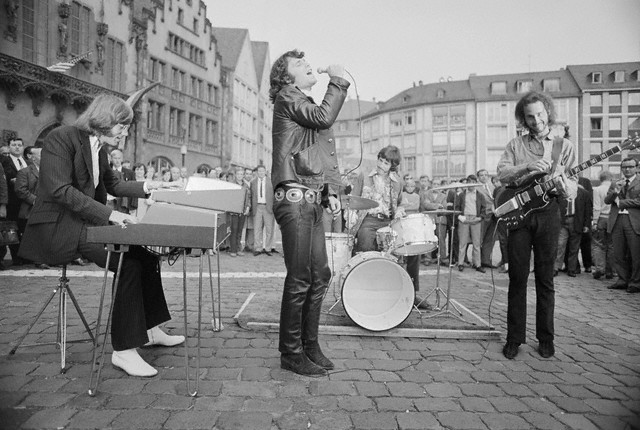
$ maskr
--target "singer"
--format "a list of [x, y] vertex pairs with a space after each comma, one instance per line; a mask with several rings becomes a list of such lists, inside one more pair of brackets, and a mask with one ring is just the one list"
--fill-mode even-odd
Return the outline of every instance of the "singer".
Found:
[[282, 368], [302, 375], [322, 376], [335, 366], [322, 352], [318, 340], [319, 323], [322, 301], [331, 276], [327, 260], [323, 222], [323, 205], [335, 215], [340, 211], [338, 189], [341, 185], [333, 133], [331, 129], [345, 100], [350, 83], [343, 78], [344, 68], [337, 64], [325, 68], [330, 80], [322, 103], [318, 105], [302, 91], [309, 91], [317, 81], [312, 69], [304, 57], [304, 52], [293, 50], [285, 53], [274, 62], [270, 75], [270, 100], [274, 103], [273, 122], [273, 148], [272, 181], [274, 185], [274, 215], [281, 229], [284, 256], [287, 273], [284, 284], [280, 318], [279, 347]]

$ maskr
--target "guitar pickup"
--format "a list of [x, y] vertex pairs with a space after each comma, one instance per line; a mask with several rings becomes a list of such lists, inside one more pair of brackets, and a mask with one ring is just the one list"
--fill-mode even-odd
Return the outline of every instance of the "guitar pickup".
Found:
[[524, 192], [516, 196], [520, 205], [520, 207], [523, 206], [530, 201], [531, 201], [531, 198], [528, 193]]
[[546, 191], [542, 189], [544, 188], [539, 184], [535, 186], [534, 185], [533, 189], [537, 196], [542, 196], [545, 192]]

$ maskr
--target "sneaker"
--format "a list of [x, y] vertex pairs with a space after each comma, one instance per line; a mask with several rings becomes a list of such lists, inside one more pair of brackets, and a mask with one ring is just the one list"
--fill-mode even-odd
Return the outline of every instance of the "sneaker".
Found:
[[506, 358], [511, 360], [515, 358], [519, 352], [519, 348], [520, 344], [518, 343], [507, 341], [507, 342], [503, 348], [503, 354]]
[[481, 266], [478, 266], [474, 268], [477, 272], [484, 273], [486, 273], [486, 269]]
[[285, 354], [281, 355], [281, 368], [301, 375], [315, 377], [324, 376], [328, 373], [325, 369], [312, 362], [305, 353], [300, 353], [298, 354]]
[[554, 345], [553, 341], [540, 341], [538, 351], [540, 355], [544, 358], [548, 358], [552, 357], [555, 353]]

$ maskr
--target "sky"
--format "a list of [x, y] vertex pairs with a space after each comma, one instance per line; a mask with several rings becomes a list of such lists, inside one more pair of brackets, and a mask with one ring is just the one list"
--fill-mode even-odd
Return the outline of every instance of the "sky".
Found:
[[[465, 80], [472, 74], [485, 75], [556, 70], [568, 65], [640, 61], [640, 0], [204, 0], [207, 5], [207, 14], [214, 27], [248, 28], [251, 40], [269, 42], [271, 62], [287, 50], [300, 49], [314, 68], [336, 63], [343, 64], [352, 76], [344, 76], [353, 83], [348, 95], [363, 100], [385, 101], [421, 80], [426, 84], [442, 79]], [[312, 94], [317, 101], [322, 99], [329, 76], [321, 74]]]

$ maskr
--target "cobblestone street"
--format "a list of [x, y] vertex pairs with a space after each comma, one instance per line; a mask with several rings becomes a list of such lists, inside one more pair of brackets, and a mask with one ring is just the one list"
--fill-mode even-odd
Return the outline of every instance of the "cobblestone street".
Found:
[[[106, 362], [96, 397], [88, 396], [92, 344], [84, 342], [68, 345], [66, 374], [60, 374], [60, 355], [55, 346], [21, 347], [12, 357], [7, 354], [57, 283], [58, 270], [7, 270], [0, 272], [0, 420], [2, 429], [20, 428], [253, 429], [589, 429], [617, 430], [640, 428], [640, 295], [605, 289], [609, 281], [597, 281], [585, 272], [572, 279], [561, 273], [556, 279], [556, 356], [545, 360], [538, 355], [534, 329], [535, 296], [530, 278], [527, 343], [514, 361], [505, 359], [501, 352], [506, 332], [507, 275], [494, 273], [495, 295], [490, 307], [492, 295], [492, 274], [454, 270], [452, 297], [490, 323], [502, 334], [500, 340], [467, 340], [331, 335], [321, 333], [321, 347], [337, 366], [326, 378], [305, 378], [280, 369], [277, 333], [243, 330], [232, 320], [251, 292], [261, 291], [280, 297], [285, 270], [281, 254], [237, 257], [221, 254], [222, 331], [213, 332], [209, 284], [206, 280], [202, 319], [201, 374], [197, 397], [186, 393], [184, 348], [144, 348], [140, 354], [160, 371], [157, 377], [146, 379], [129, 377]], [[70, 267], [70, 284], [92, 328], [95, 324], [103, 274], [96, 266]], [[163, 265], [165, 289], [173, 319], [166, 327], [173, 334], [183, 333], [182, 259], [173, 266]], [[193, 390], [196, 363], [197, 281], [197, 259], [188, 257], [188, 306], [191, 383]], [[27, 342], [55, 340], [56, 305], [49, 307]], [[68, 309], [69, 339], [82, 337], [84, 329], [70, 303]], [[435, 266], [422, 266], [421, 283], [424, 294], [434, 288]]]

